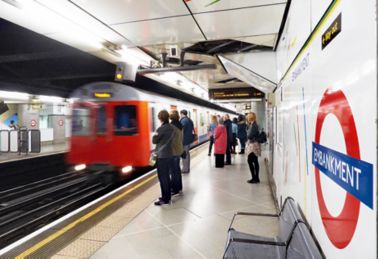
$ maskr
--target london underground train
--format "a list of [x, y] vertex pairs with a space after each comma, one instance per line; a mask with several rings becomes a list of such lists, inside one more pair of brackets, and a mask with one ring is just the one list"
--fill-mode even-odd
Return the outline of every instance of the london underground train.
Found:
[[136, 89], [121, 83], [109, 82], [98, 82], [86, 85], [74, 91], [71, 96], [74, 100], [72, 107], [72, 133], [69, 152], [67, 156], [67, 162], [79, 170], [86, 168], [111, 172], [117, 172], [121, 175], [128, 174], [135, 169], [149, 166], [150, 154], [154, 147], [152, 143], [152, 136], [160, 124], [157, 116], [159, 111], [163, 109], [170, 110], [180, 110], [184, 109], [188, 111], [188, 116], [192, 119], [198, 139], [194, 144], [199, 144], [208, 140], [207, 128], [210, 122], [210, 115], [223, 113], [208, 108], [166, 97], [153, 93]]

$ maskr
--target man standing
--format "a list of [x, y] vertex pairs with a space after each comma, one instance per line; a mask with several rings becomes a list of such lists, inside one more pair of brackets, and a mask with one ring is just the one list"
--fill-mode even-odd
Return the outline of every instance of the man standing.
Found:
[[224, 126], [226, 127], [227, 133], [227, 141], [226, 158], [226, 165], [231, 165], [231, 148], [233, 140], [232, 127], [232, 122], [230, 119], [228, 114], [225, 114], [224, 117]]
[[188, 116], [187, 118], [188, 112], [185, 110], [181, 110], [180, 114], [181, 118], [180, 123], [182, 124], [183, 130], [183, 143], [184, 149], [186, 153], [186, 158], [183, 159], [183, 164], [182, 173], [189, 173], [190, 171], [190, 152], [189, 154], [190, 145], [194, 140], [194, 126], [192, 121]]

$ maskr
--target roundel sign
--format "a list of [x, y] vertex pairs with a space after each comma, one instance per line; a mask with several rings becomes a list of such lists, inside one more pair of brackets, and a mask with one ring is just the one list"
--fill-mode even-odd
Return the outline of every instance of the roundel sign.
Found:
[[37, 124], [35, 119], [32, 119], [30, 122], [30, 127], [34, 127], [32, 128], [36, 127]]
[[[320, 104], [316, 121], [315, 134], [315, 140], [313, 143], [313, 155], [312, 160], [315, 170], [315, 180], [318, 203], [322, 221], [327, 235], [329, 239], [335, 247], [341, 249], [347, 246], [351, 241], [355, 232], [359, 216], [361, 202], [373, 209], [373, 166], [366, 162], [360, 160], [360, 150], [358, 137], [355, 123], [351, 108], [344, 94], [341, 90], [334, 90], [329, 87], [324, 94]], [[323, 124], [326, 118], [329, 114], [333, 114], [337, 119], [341, 126], [346, 148], [346, 154], [344, 154], [321, 145], [320, 140]], [[346, 196], [342, 210], [338, 216], [332, 216], [326, 205], [325, 198], [323, 194], [320, 176], [320, 172], [328, 177], [346, 191]], [[333, 197], [327, 197], [329, 200]]]

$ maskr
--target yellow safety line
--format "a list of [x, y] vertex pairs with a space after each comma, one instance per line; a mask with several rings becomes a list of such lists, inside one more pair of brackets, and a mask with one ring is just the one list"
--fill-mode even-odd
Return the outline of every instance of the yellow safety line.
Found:
[[79, 224], [85, 221], [98, 213], [115, 202], [119, 200], [131, 192], [145, 184], [155, 178], [156, 178], [156, 174], [154, 174], [154, 175], [133, 187], [127, 191], [117, 196], [105, 203], [90, 212], [73, 222], [66, 226], [62, 229], [56, 232], [33, 246], [17, 256], [16, 258], [18, 259], [22, 259], [30, 255], [38, 250], [55, 239], [59, 237]]

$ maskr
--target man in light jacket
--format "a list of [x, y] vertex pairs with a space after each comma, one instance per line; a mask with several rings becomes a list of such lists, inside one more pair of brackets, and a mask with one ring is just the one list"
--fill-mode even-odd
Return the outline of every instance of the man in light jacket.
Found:
[[179, 114], [176, 110], [170, 111], [170, 118], [172, 127], [174, 130], [174, 137], [172, 141], [172, 146], [173, 156], [171, 170], [171, 178], [172, 196], [174, 196], [182, 194], [182, 190], [183, 188], [182, 183], [182, 179], [180, 165], [180, 158], [184, 151], [183, 142], [183, 137], [182, 126], [179, 120]]

